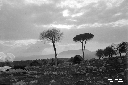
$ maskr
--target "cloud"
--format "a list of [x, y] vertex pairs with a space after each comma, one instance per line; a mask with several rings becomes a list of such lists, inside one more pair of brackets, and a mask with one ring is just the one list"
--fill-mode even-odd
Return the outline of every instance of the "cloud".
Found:
[[69, 21], [77, 22], [77, 20], [73, 19], [66, 19]]
[[118, 13], [114, 15], [116, 17], [121, 15], [123, 13]]
[[[4, 52], [5, 53], [11, 53], [15, 55], [16, 57], [23, 56], [39, 55], [43, 54], [42, 53], [42, 50], [51, 46], [49, 43], [45, 43], [45, 44], [39, 40], [31, 39], [29, 40], [22, 40], [8, 41], [0, 41], [3, 43], [0, 43], [0, 49], [1, 47], [0, 51]], [[9, 54], [10, 55], [12, 56], [13, 55]], [[11, 59], [10, 57], [9, 59]]]
[[31, 39], [29, 40], [18, 40], [14, 42], [15, 47], [16, 46], [20, 46], [25, 45], [25, 46], [33, 44], [35, 44], [40, 40]]
[[105, 4], [108, 10], [109, 9], [115, 7], [120, 6], [120, 4], [125, 0], [64, 0], [66, 1], [61, 0], [61, 2], [57, 4], [57, 7], [66, 8], [79, 9], [85, 7], [86, 7], [93, 4], [94, 7], [99, 7], [99, 5], [101, 2]]
[[23, 1], [25, 0], [1, 0], [2, 4], [2, 6], [6, 6], [5, 5], [10, 7], [13, 8], [17, 8], [15, 9], [19, 8], [23, 8], [25, 6]]
[[72, 17], [76, 17], [80, 16], [84, 14], [85, 13], [81, 12], [79, 13], [73, 14]]
[[7, 58], [6, 56], [7, 60], [12, 61], [14, 61], [15, 57], [12, 53], [7, 53], [7, 57], [8, 56]]
[[8, 5], [14, 8], [22, 8], [28, 6], [41, 6], [45, 4], [52, 4], [54, 2], [51, 0], [1, 0], [0, 4], [1, 3], [5, 5]]
[[0, 0], [0, 11], [2, 6], [3, 5], [2, 0]]
[[[70, 49], [70, 45], [65, 44], [66, 43], [73, 43], [72, 39], [75, 35], [80, 34], [85, 32], [89, 32], [95, 35], [96, 36], [92, 39], [93, 43], [94, 41], [100, 43], [110, 43], [114, 42], [125, 41], [127, 37], [128, 18], [128, 14], [127, 10], [128, 6], [128, 1], [126, 0], [2, 0], [2, 3], [0, 13], [0, 49], [1, 47], [0, 52], [8, 53], [12, 53], [16, 56], [20, 55], [24, 55], [41, 54], [44, 48], [49, 49], [50, 45], [49, 44], [45, 46], [38, 42], [40, 32], [41, 32], [46, 29], [53, 27], [60, 29], [64, 33], [64, 37], [62, 40], [63, 46], [61, 46], [57, 47], [61, 50], [63, 50], [67, 48]], [[50, 50], [54, 52], [51, 46]]]
[[119, 20], [115, 22], [112, 22], [106, 25], [112, 25], [112, 27], [120, 27], [128, 25], [128, 20], [124, 19], [120, 20]]
[[41, 6], [43, 4], [50, 4], [54, 2], [51, 0], [25, 0], [25, 4], [28, 5], [33, 5], [31, 4]]
[[117, 7], [121, 5], [120, 4], [125, 0], [106, 0], [107, 3], [105, 4], [108, 6], [108, 10], [109, 9], [113, 7]]
[[78, 29], [86, 27], [106, 27], [104, 26], [113, 27], [119, 27], [128, 26], [128, 20], [124, 19], [116, 21], [115, 22], [105, 23], [94, 23], [92, 24], [88, 23], [90, 24], [86, 24], [78, 25], [77, 27]]
[[84, 14], [84, 12], [74, 13], [72, 13], [67, 9], [63, 11], [62, 12], [63, 17], [69, 17], [69, 16], [73, 18], [76, 17], [78, 17]]
[[5, 61], [6, 55], [2, 52], [0, 52], [0, 60], [1, 60]]
[[56, 7], [67, 8], [68, 7], [76, 9], [77, 8], [81, 8], [88, 5], [92, 3], [96, 3], [100, 0], [64, 0], [66, 1], [62, 1], [56, 5], [58, 6]]
[[12, 53], [17, 56], [21, 55], [20, 54], [24, 55], [22, 54], [30, 54], [32, 51], [34, 53], [35, 51], [35, 53], [41, 50], [42, 49], [38, 50], [38, 47], [42, 46], [43, 47], [42, 45], [38, 44], [40, 41], [40, 40], [31, 39], [29, 40], [22, 40], [8, 41], [0, 41], [3, 43], [0, 43], [1, 52], [2, 51], [8, 53]]
[[64, 17], [68, 17], [69, 15], [69, 10], [67, 9], [62, 12], [62, 13]]
[[76, 25], [70, 25], [60, 24], [56, 24], [44, 25], [36, 25], [35, 23], [35, 27], [39, 27], [50, 28], [55, 27], [53, 28], [66, 29], [70, 29]]
[[1, 43], [2, 44], [6, 46], [8, 46], [21, 47], [22, 45], [27, 46], [33, 44], [35, 44], [39, 41], [41, 40], [30, 39], [28, 40], [17, 40], [13, 41], [15, 40], [9, 41], [0, 41]]
[[85, 24], [79, 25], [78, 24], [77, 29], [88, 27], [100, 27], [104, 24], [96, 23], [92, 23], [94, 24]]
[[9, 61], [14, 61], [15, 57], [12, 53], [7, 53], [7, 56], [4, 52], [0, 52], [0, 60], [4, 61], [4, 62], [8, 60]]
[[[0, 43], [0, 49], [1, 47], [0, 51], [4, 52], [5, 53], [11, 53], [15, 55], [17, 57], [21, 55], [28, 55], [33, 53], [37, 53], [39, 51], [37, 47], [40, 47], [42, 45], [38, 46], [35, 44], [38, 44], [39, 40], [29, 39], [31, 40], [17, 40], [13, 41], [15, 40], [9, 41], [0, 41], [3, 43]], [[35, 45], [34, 50], [32, 49], [33, 45]]]

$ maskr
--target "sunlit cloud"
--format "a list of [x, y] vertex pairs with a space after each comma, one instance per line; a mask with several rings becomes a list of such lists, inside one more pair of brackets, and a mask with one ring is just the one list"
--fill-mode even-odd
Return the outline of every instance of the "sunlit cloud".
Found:
[[78, 24], [77, 29], [87, 27], [100, 27], [104, 25], [99, 23], [95, 23], [93, 24], [85, 24], [79, 25]]
[[77, 20], [73, 19], [67, 19], [67, 20], [75, 22], [77, 22]]
[[18, 40], [14, 42], [14, 45], [19, 46], [24, 45], [28, 46], [27, 45], [31, 44], [35, 44], [38, 40], [31, 39], [29, 40]]
[[119, 6], [120, 6], [120, 4], [125, 0], [67, 0], [63, 1], [63, 0], [61, 2], [57, 4], [57, 7], [66, 8], [67, 8], [67, 7], [76, 9], [76, 8], [80, 9], [79, 8], [85, 7], [93, 3], [93, 6], [97, 7], [99, 3], [100, 2], [104, 2], [106, 4], [107, 8], [108, 9], [109, 9], [116, 6], [116, 7]]
[[120, 6], [120, 4], [125, 0], [105, 0], [106, 3], [107, 1], [106, 6], [107, 4], [108, 9], [114, 7]]
[[67, 0], [63, 1], [63, 0], [61, 2], [57, 4], [57, 7], [66, 8], [68, 7], [73, 8], [81, 8], [88, 5], [92, 3], [96, 3], [100, 0]]
[[41, 40], [30, 39], [28, 40], [17, 40], [13, 41], [15, 40], [7, 41], [0, 41], [0, 43], [6, 46], [11, 46], [18, 47], [25, 46], [33, 44], [36, 44], [38, 40], [39, 41]]
[[43, 4], [50, 4], [54, 2], [51, 0], [25, 0], [25, 4], [28, 5], [34, 4], [35, 5], [41, 6]]
[[119, 20], [115, 22], [112, 22], [105, 25], [112, 25], [112, 27], [120, 27], [128, 25], [128, 20], [122, 19], [123, 20]]
[[106, 26], [117, 27], [127, 26], [128, 24], [128, 20], [122, 19], [123, 20], [114, 21], [116, 22], [104, 23], [94, 23], [92, 24], [88, 23], [90, 24], [85, 24], [79, 25], [78, 24], [77, 29], [87, 27], [102, 27]]
[[63, 11], [62, 12], [63, 17], [68, 17], [73, 18], [82, 16], [85, 12], [81, 12], [75, 13], [72, 12], [67, 9]]
[[73, 25], [68, 25], [56, 24], [52, 24], [51, 26], [57, 28], [61, 28], [70, 29], [75, 26]]
[[35, 27], [41, 27], [50, 28], [54, 27], [55, 28], [66, 29], [70, 29], [74, 27], [76, 25], [70, 25], [60, 24], [56, 24], [44, 25], [36, 25], [35, 23]]
[[84, 14], [84, 12], [80, 12], [82, 13], [73, 14], [72, 17], [76, 17], [80, 16]]
[[62, 12], [62, 13], [64, 17], [68, 17], [69, 15], [69, 10], [67, 9]]
[[69, 25], [57, 24], [43, 25], [36, 25], [35, 23], [35, 27], [41, 27], [52, 28], [53, 27], [58, 28], [62, 29], [60, 28], [65, 29], [70, 29], [74, 28], [74, 27], [78, 29], [86, 27], [94, 27], [92, 28], [97, 27], [95, 28], [100, 27], [109, 26], [114, 27], [118, 27], [127, 26], [128, 24], [128, 20], [124, 19], [120, 20], [118, 20], [114, 22], [106, 23], [89, 23], [78, 25]]

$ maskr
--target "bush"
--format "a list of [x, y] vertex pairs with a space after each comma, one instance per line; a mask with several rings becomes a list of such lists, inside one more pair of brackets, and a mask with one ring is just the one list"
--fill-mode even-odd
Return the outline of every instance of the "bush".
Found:
[[80, 55], [76, 55], [73, 60], [73, 64], [80, 64], [81, 61], [83, 61], [83, 59]]
[[39, 62], [34, 60], [34, 62], [33, 60], [30, 64], [30, 66], [41, 66], [41, 62], [40, 64]]
[[[55, 65], [55, 59], [53, 57], [50, 63], [48, 63], [52, 66]], [[57, 59], [57, 65], [64, 63], [64, 61], [59, 59]]]
[[23, 66], [17, 65], [18, 66], [13, 66], [12, 69], [21, 69], [25, 70], [25, 67], [27, 66]]

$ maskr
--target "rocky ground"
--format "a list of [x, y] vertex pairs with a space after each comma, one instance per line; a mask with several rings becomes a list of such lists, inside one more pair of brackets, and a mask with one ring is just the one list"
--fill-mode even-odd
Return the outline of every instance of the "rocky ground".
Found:
[[[104, 65], [105, 64], [99, 64], [97, 65], [92, 63], [96, 62], [95, 60], [94, 62], [87, 65], [86, 63], [86, 66], [83, 62], [83, 64], [76, 65], [78, 64], [72, 65], [65, 65], [56, 67], [52, 66], [44, 66], [38, 67], [40, 66], [32, 67], [27, 67], [26, 70], [17, 70], [11, 69], [7, 71], [3, 72], [0, 72], [0, 85], [127, 85], [128, 78], [128, 70], [125, 65], [121, 63], [120, 66], [118, 64], [118, 69], [113, 67], [108, 64]], [[119, 82], [119, 80], [120, 78], [120, 81], [124, 81], [123, 82]], [[108, 79], [112, 79], [113, 80], [108, 80]], [[109, 82], [112, 81], [114, 82]]]

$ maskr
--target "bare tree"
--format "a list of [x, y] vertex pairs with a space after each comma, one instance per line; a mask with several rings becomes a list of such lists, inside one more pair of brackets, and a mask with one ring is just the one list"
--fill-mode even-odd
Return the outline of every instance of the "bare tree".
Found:
[[[83, 33], [85, 34], [80, 34], [75, 36], [73, 39], [73, 41], [78, 42], [76, 41], [80, 41], [82, 43], [82, 47], [83, 57], [84, 60], [84, 53], [86, 41], [87, 41], [93, 38], [95, 36], [93, 34], [89, 33]], [[83, 46], [84, 44], [84, 48], [83, 50]], [[85, 41], [85, 45], [84, 43]]]
[[57, 54], [56, 50], [55, 43], [60, 41], [62, 37], [63, 33], [61, 33], [59, 29], [51, 28], [53, 29], [50, 29], [46, 30], [41, 33], [40, 34], [40, 39], [42, 40], [46, 40], [52, 42], [55, 53], [55, 64], [57, 67]]

